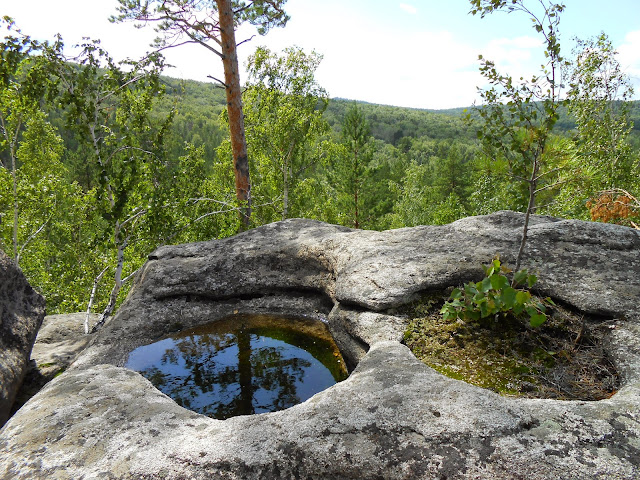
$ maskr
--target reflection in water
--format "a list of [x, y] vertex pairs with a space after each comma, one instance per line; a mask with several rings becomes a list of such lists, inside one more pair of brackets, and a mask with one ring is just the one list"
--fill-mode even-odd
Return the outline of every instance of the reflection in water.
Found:
[[302, 402], [337, 382], [346, 378], [348, 374], [341, 356], [327, 328], [322, 322], [299, 319], [294, 320], [262, 315], [238, 316], [182, 332], [153, 344], [140, 347], [130, 353], [126, 367], [139, 372], [152, 382], [155, 386], [182, 406], [214, 418], [223, 419], [234, 416], [282, 410]]

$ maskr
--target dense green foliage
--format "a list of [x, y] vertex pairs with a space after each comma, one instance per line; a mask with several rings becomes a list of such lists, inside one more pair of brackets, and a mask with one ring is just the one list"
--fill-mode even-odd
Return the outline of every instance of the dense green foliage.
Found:
[[315, 81], [314, 74], [323, 57], [315, 53], [307, 54], [298, 48], [288, 48], [279, 55], [259, 46], [248, 62], [249, 70], [247, 88], [243, 96], [244, 104], [244, 119], [253, 181], [252, 194], [254, 201], [254, 222], [263, 223], [304, 215], [306, 205], [313, 202], [314, 179], [312, 172], [322, 160], [321, 155], [312, 147], [330, 130], [323, 116], [328, 100], [327, 92]]
[[542, 0], [531, 9], [523, 0], [471, 0], [473, 16], [478, 14], [482, 17], [495, 11], [518, 12], [525, 13], [533, 22], [534, 29], [542, 37], [546, 64], [541, 66], [541, 71], [530, 79], [515, 79], [510, 75], [499, 72], [494, 62], [480, 55], [480, 72], [490, 86], [480, 91], [482, 106], [476, 110], [480, 118], [479, 140], [490, 158], [506, 160], [507, 172], [512, 179], [527, 190], [524, 199], [526, 204], [525, 217], [518, 255], [515, 264], [515, 270], [519, 269], [526, 243], [530, 215], [535, 211], [538, 194], [548, 187], [544, 183], [552, 172], [565, 168], [564, 161], [559, 164], [547, 161], [549, 148], [552, 143], [552, 131], [559, 117], [558, 110], [565, 103], [561, 98], [562, 75], [568, 64], [561, 54], [558, 27], [564, 6]]
[[[632, 226], [637, 218], [640, 187], [640, 102], [629, 102], [596, 83], [600, 66], [616, 73], [615, 55], [605, 37], [586, 41], [571, 57], [583, 59], [571, 72], [575, 87], [567, 105], [527, 95], [526, 86], [503, 83], [514, 104], [504, 103], [497, 93], [486, 101], [492, 108], [484, 113], [461, 109], [438, 111], [392, 107], [330, 98], [314, 78], [322, 56], [292, 47], [279, 54], [259, 47], [252, 57], [243, 98], [253, 197], [253, 226], [290, 217], [307, 217], [358, 228], [381, 229], [452, 222], [462, 217], [506, 209], [574, 218], [616, 221]], [[47, 296], [49, 313], [86, 310], [95, 286], [92, 310], [102, 312], [114, 296], [121, 300], [131, 277], [154, 249], [163, 244], [203, 240], [233, 235], [240, 229], [231, 160], [224, 88], [212, 84], [161, 77], [162, 57], [156, 56], [123, 65], [115, 63], [96, 43], [88, 42], [76, 59], [63, 58], [60, 43], [38, 44], [12, 27], [1, 45], [0, 86], [0, 247], [20, 265], [33, 285]], [[525, 169], [536, 161], [535, 204], [530, 202], [532, 171]], [[508, 125], [503, 131], [486, 125], [489, 118]], [[537, 121], [527, 123], [535, 111], [543, 112]], [[625, 86], [623, 75], [610, 77]], [[492, 64], [485, 62], [486, 72], [493, 74]], [[589, 121], [595, 112], [602, 121]], [[606, 137], [607, 128], [618, 135]]]
[[547, 320], [546, 309], [548, 305], [554, 305], [551, 299], [538, 300], [533, 297], [530, 290], [537, 282], [537, 277], [523, 269], [514, 273], [510, 282], [507, 276], [511, 272], [496, 258], [487, 266], [483, 266], [485, 277], [479, 282], [470, 282], [462, 288], [455, 288], [441, 310], [445, 321], [457, 318], [468, 321], [489, 323], [509, 320], [511, 316], [515, 319], [525, 316], [529, 318], [529, 322], [532, 327], [539, 327]]

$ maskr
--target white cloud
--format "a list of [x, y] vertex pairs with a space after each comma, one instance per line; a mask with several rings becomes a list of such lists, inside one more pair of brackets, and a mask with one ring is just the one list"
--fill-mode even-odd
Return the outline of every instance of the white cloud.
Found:
[[420, 108], [446, 108], [470, 105], [476, 97], [476, 86], [481, 80], [477, 71], [477, 54], [472, 47], [457, 42], [450, 32], [388, 33], [380, 31], [369, 37], [364, 49], [362, 41], [354, 44], [346, 50], [344, 44], [339, 44], [326, 51], [326, 56], [318, 71], [318, 81], [329, 90], [330, 95], [379, 103]]
[[513, 38], [501, 38], [490, 41], [482, 54], [484, 58], [495, 62], [498, 67], [507, 69], [514, 75], [520, 75], [517, 70], [530, 70], [533, 66], [536, 70], [539, 64], [531, 65], [531, 62], [536, 58], [543, 59], [543, 51], [544, 47], [543, 43], [539, 38], [524, 36]]
[[624, 72], [630, 77], [635, 89], [635, 99], [640, 99], [640, 30], [627, 33], [623, 44], [618, 47], [618, 60]]
[[[485, 45], [476, 46], [476, 59], [479, 53], [486, 60], [494, 62], [497, 70], [500, 74], [510, 75], [516, 81], [521, 78], [526, 81], [541, 73], [541, 65], [546, 64], [547, 60], [544, 56], [544, 43], [538, 38], [530, 36], [521, 36], [512, 38], [499, 38], [491, 40]], [[488, 87], [487, 81], [483, 78], [475, 84], [484, 88]], [[479, 61], [475, 66], [479, 68]]]
[[521, 37], [509, 38], [500, 38], [492, 40], [491, 43], [493, 45], [497, 45], [502, 46], [506, 48], [529, 49], [536, 49], [541, 47], [544, 45], [543, 40], [537, 37], [527, 36], [519, 36]]
[[[477, 99], [477, 87], [485, 82], [478, 72], [478, 54], [482, 53], [487, 58], [496, 61], [500, 70], [518, 77], [524, 73], [529, 76], [539, 70], [540, 61], [531, 61], [542, 50], [539, 40], [531, 37], [501, 38], [486, 45], [461, 43], [450, 31], [425, 31], [417, 32], [390, 30], [385, 23], [373, 23], [365, 17], [353, 15], [346, 11], [332, 14], [319, 8], [315, 13], [319, 20], [312, 23], [291, 21], [286, 29], [274, 29], [265, 37], [257, 37], [239, 48], [240, 63], [244, 66], [247, 56], [260, 44], [277, 51], [296, 43], [307, 51], [316, 50], [325, 56], [316, 74], [318, 82], [333, 96], [401, 106], [436, 109], [469, 106]], [[207, 75], [223, 78], [222, 65], [217, 58], [198, 46], [184, 47], [166, 52], [169, 62], [179, 67], [168, 71], [169, 75], [207, 81]], [[238, 33], [238, 38], [249, 38], [253, 32], [244, 25]], [[342, 35], [327, 35], [326, 25], [331, 25], [331, 31], [342, 31]], [[242, 80], [247, 76], [241, 72]]]
[[412, 5], [403, 3], [399, 3], [401, 4], [399, 5], [401, 9], [410, 14], [414, 15], [418, 13], [418, 11], [416, 7]]

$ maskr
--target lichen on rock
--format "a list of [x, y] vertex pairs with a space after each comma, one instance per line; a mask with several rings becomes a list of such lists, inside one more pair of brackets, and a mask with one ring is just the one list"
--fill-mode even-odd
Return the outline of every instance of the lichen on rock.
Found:
[[[524, 266], [539, 275], [538, 292], [584, 314], [608, 317], [609, 332], [603, 343], [620, 374], [620, 389], [610, 398], [594, 402], [509, 397], [444, 376], [419, 361], [401, 341], [409, 320], [403, 309], [424, 294], [480, 278], [482, 265], [498, 254], [506, 264], [516, 258], [523, 215], [503, 211], [489, 216], [468, 218], [443, 226], [426, 226], [382, 232], [359, 231], [308, 220], [288, 220], [251, 230], [227, 239], [158, 249], [139, 273], [130, 294], [116, 316], [104, 326], [72, 366], [29, 401], [0, 431], [0, 478], [120, 478], [173, 479], [322, 478], [405, 479], [409, 478], [490, 479], [624, 479], [640, 477], [640, 316], [636, 308], [640, 290], [640, 233], [624, 227], [533, 216]], [[218, 421], [181, 408], [141, 376], [123, 367], [129, 351], [173, 331], [233, 316], [236, 312], [305, 315], [326, 321], [353, 369], [349, 378], [287, 410]]]

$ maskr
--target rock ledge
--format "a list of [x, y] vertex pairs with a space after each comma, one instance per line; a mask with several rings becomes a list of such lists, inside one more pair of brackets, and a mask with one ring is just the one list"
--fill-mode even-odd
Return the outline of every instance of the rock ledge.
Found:
[[[504, 263], [514, 262], [523, 216], [511, 212], [468, 218], [443, 227], [427, 226], [383, 232], [357, 231], [306, 220], [289, 220], [258, 228], [229, 239], [157, 249], [137, 277], [135, 286], [118, 315], [100, 331], [72, 366], [25, 405], [0, 432], [0, 478], [241, 479], [251, 478], [474, 479], [640, 479], [640, 315], [636, 306], [640, 295], [640, 232], [616, 226], [534, 216], [525, 266], [538, 273], [540, 291], [583, 312], [599, 315], [610, 325], [609, 350], [624, 377], [624, 386], [610, 399], [597, 402], [512, 399], [442, 376], [418, 361], [401, 342], [406, 322], [395, 310], [426, 291], [480, 278], [482, 265], [499, 252]], [[236, 313], [299, 314], [326, 320], [355, 369], [348, 379], [285, 411], [217, 421], [183, 409], [138, 374], [122, 367], [130, 350], [172, 332]]]

